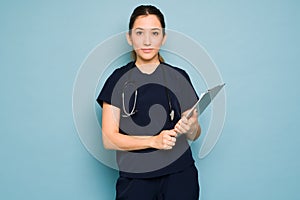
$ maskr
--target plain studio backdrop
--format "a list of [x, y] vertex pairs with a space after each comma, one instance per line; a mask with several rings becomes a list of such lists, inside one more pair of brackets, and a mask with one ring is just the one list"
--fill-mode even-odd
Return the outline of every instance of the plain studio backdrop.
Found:
[[[14, 200], [21, 199], [33, 199], [112, 200], [114, 196], [117, 172], [98, 161], [86, 149], [78, 135], [73, 118], [72, 103], [73, 86], [78, 70], [89, 53], [100, 43], [114, 35], [127, 30], [129, 17], [134, 7], [142, 3], [136, 0], [110, 1], [93, 0], [89, 1], [39, 1], [30, 0], [26, 1], [0, 1], [0, 80], [1, 102], [0, 151], [0, 199]], [[300, 199], [299, 191], [300, 165], [299, 153], [300, 147], [299, 121], [300, 117], [300, 92], [298, 78], [300, 71], [299, 53], [300, 39], [299, 15], [300, 2], [291, 0], [217, 1], [192, 0], [190, 1], [148, 1], [144, 4], [153, 4], [160, 8], [165, 15], [168, 28], [185, 34], [204, 47], [216, 65], [226, 85], [226, 117], [222, 134], [217, 144], [210, 154], [202, 160], [197, 157], [198, 150], [194, 148], [194, 155], [199, 172], [199, 179], [201, 186], [201, 200], [215, 200], [226, 199], [231, 200]], [[208, 127], [210, 114], [208, 110], [201, 120], [204, 130]], [[192, 82], [197, 82], [197, 76], [190, 72]]]

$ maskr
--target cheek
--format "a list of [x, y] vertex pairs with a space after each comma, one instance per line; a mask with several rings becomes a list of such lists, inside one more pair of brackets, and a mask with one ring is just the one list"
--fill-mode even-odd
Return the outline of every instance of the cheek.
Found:
[[162, 46], [163, 40], [161, 39], [156, 39], [158, 40], [155, 40], [152, 42], [152, 46], [155, 47], [160, 48]]
[[132, 46], [134, 49], [138, 49], [142, 47], [143, 45], [143, 43], [139, 41], [135, 40], [132, 40]]
[[[133, 48], [136, 49], [137, 49], [141, 48], [145, 46], [144, 43], [144, 41], [142, 37], [141, 38], [137, 37], [132, 37], [131, 39]], [[151, 41], [151, 47], [154, 48], [158, 49], [162, 46], [163, 40], [163, 38], [153, 38], [149, 40]]]

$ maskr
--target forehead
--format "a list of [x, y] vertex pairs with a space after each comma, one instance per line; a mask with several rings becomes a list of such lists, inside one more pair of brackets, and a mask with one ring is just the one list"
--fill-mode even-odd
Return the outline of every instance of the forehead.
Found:
[[133, 29], [138, 28], [145, 28], [143, 29], [152, 28], [162, 28], [161, 24], [157, 16], [155, 15], [149, 14], [151, 15], [142, 15], [136, 18], [136, 19], [133, 25]]

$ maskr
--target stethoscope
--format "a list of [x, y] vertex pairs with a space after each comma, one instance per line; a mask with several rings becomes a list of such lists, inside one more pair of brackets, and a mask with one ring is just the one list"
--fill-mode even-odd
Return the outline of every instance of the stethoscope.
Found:
[[[136, 107], [138, 92], [135, 82], [130, 80], [131, 74], [131, 72], [129, 72], [129, 80], [125, 82], [123, 87], [122, 94], [122, 106], [123, 112], [122, 117], [130, 117], [136, 113]], [[130, 85], [134, 87], [135, 88], [134, 95], [134, 100], [132, 108], [130, 111], [127, 111], [125, 105], [125, 91]], [[175, 120], [174, 119], [174, 109], [172, 109], [171, 98], [169, 93], [166, 87], [165, 88], [166, 96], [167, 96], [170, 113], [169, 113], [171, 121]], [[166, 81], [164, 69], [162, 69], [163, 74], [163, 78], [166, 86]]]

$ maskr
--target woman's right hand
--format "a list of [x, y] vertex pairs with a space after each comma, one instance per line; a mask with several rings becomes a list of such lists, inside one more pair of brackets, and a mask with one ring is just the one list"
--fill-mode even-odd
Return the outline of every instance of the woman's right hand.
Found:
[[177, 133], [173, 130], [164, 130], [160, 132], [160, 134], [153, 136], [152, 145], [150, 145], [154, 148], [164, 150], [169, 150], [173, 148], [174, 145], [175, 147]]

